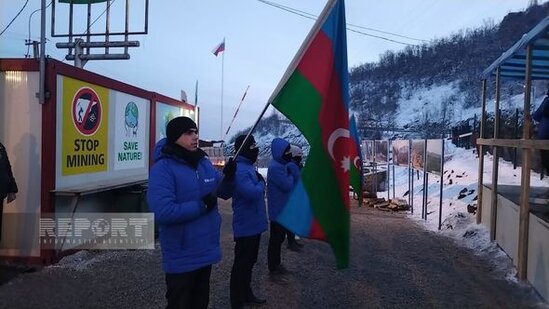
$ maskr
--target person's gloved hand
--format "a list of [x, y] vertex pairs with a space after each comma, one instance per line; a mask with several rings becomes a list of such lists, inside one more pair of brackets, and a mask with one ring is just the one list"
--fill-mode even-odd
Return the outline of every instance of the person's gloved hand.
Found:
[[225, 178], [230, 179], [231, 179], [234, 177], [237, 168], [236, 161], [231, 157], [224, 167], [222, 171], [225, 176]]
[[293, 176], [295, 177], [299, 177], [300, 173], [299, 166], [294, 162], [288, 162], [290, 163], [286, 164], [286, 168], [288, 172], [289, 173]]
[[8, 193], [7, 196], [7, 202], [8, 204], [15, 200], [16, 198], [16, 193]]
[[256, 171], [256, 173], [258, 180], [264, 182], [262, 183], [266, 183], [265, 179], [264, 178], [260, 173]]
[[202, 197], [202, 201], [205, 205], [205, 207], [207, 211], [211, 211], [215, 206], [217, 203], [217, 194], [214, 192], [210, 192], [210, 193]]

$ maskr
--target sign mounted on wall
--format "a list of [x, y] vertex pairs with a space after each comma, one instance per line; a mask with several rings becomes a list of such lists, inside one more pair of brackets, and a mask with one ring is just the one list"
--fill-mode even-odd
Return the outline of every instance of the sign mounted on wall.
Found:
[[63, 85], [62, 123], [61, 140], [62, 145], [61, 162], [61, 175], [75, 175], [85, 173], [98, 172], [107, 170], [108, 166], [108, 121], [104, 121], [108, 116], [109, 102], [108, 93], [108, 89], [70, 78], [63, 78]]
[[148, 150], [149, 122], [148, 101], [138, 97], [133, 96], [117, 91], [113, 91], [113, 96], [116, 103], [114, 109], [114, 117], [113, 121], [114, 127], [114, 169], [117, 170], [139, 168], [147, 168], [147, 162]]
[[98, 187], [115, 185], [144, 180], [148, 179], [149, 155], [150, 118], [151, 100], [65, 76], [57, 75], [57, 86], [56, 171], [55, 183], [58, 190], [83, 186], [93, 186]]

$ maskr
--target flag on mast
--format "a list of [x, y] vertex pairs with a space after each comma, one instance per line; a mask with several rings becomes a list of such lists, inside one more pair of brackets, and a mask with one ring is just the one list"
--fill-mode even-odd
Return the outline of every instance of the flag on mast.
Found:
[[299, 181], [290, 196], [277, 221], [300, 236], [328, 241], [333, 250], [338, 268], [345, 268], [349, 265], [350, 220], [349, 203], [350, 153], [351, 141], [349, 129], [349, 98], [345, 11], [344, 0], [329, 0], [321, 14], [271, 97], [269, 102], [295, 124], [310, 144], [310, 151]]
[[217, 57], [219, 53], [224, 52], [225, 48], [225, 39], [223, 39], [223, 41], [216, 46], [212, 51], [213, 54]]

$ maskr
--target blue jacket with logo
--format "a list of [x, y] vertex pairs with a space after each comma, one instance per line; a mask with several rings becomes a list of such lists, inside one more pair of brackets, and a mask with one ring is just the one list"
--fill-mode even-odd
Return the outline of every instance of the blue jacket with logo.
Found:
[[[156, 222], [159, 226], [159, 234], [163, 264], [163, 268], [166, 273], [180, 273], [189, 272], [221, 261], [220, 236], [221, 218], [216, 204], [214, 209], [208, 212], [201, 198], [213, 190], [221, 179], [221, 175], [213, 166], [207, 157], [201, 158], [196, 169], [181, 158], [161, 152], [161, 148], [166, 144], [166, 138], [157, 143], [154, 156], [155, 162], [150, 171], [147, 198], [149, 207], [154, 213]], [[218, 191], [218, 197], [229, 198], [232, 189], [229, 183], [224, 182]]]
[[276, 138], [272, 141], [271, 150], [273, 158], [270, 163], [267, 176], [267, 194], [268, 202], [269, 220], [275, 221], [287, 202], [290, 194], [299, 178], [299, 167], [293, 162], [288, 162], [283, 159], [284, 152], [289, 145], [289, 143], [285, 140], [280, 138]]
[[259, 179], [251, 160], [239, 155], [236, 160], [237, 164], [237, 168], [235, 176], [235, 187], [232, 204], [233, 210], [233, 231], [234, 237], [242, 237], [258, 235], [267, 230], [267, 221], [265, 201], [265, 183]]

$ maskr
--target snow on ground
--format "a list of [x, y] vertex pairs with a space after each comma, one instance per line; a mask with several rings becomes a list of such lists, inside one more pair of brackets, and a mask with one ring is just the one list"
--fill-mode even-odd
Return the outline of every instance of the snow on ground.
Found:
[[[432, 121], [439, 121], [444, 118], [449, 118], [451, 123], [456, 123], [468, 119], [472, 119], [476, 116], [480, 119], [481, 108], [477, 107], [463, 108], [464, 103], [464, 99], [459, 89], [457, 81], [443, 84], [433, 85], [429, 87], [417, 88], [403, 88], [403, 94], [398, 103], [399, 108], [396, 114], [395, 121], [398, 126], [425, 121], [426, 115]], [[522, 109], [524, 105], [524, 94], [519, 94], [506, 99], [502, 99], [500, 103], [500, 109], [509, 110]], [[542, 102], [544, 96], [538, 93], [532, 100], [532, 111], [536, 109]], [[495, 99], [486, 101], [486, 112], [493, 113], [495, 106]], [[428, 112], [428, 115], [423, 114]], [[445, 111], [443, 107], [447, 108]]]
[[[422, 187], [423, 181], [423, 171], [418, 174], [414, 173], [413, 199], [414, 211], [407, 216], [411, 219], [418, 222], [428, 230], [450, 238], [460, 245], [470, 249], [476, 254], [488, 257], [509, 281], [517, 282], [516, 270], [506, 253], [494, 242], [490, 241], [489, 231], [484, 225], [476, 223], [476, 215], [469, 213], [467, 209], [468, 205], [476, 206], [476, 200], [478, 188], [478, 159], [475, 149], [458, 148], [449, 141], [445, 141], [445, 154], [446, 160], [443, 173], [443, 179], [441, 227], [439, 232], [440, 194], [440, 176], [433, 174], [429, 174], [428, 196], [427, 201], [427, 220], [422, 219], [421, 210], [423, 195]], [[498, 184], [507, 185], [520, 185], [521, 179], [521, 166], [514, 169], [512, 163], [500, 159]], [[407, 199], [407, 193], [409, 189], [407, 167], [395, 167], [395, 180], [394, 196]], [[487, 153], [484, 157], [484, 165], [483, 184], [492, 183], [493, 156]], [[540, 181], [540, 174], [532, 171], [530, 182], [532, 187], [549, 187], [549, 176]], [[389, 179], [390, 185], [389, 197], [393, 199], [393, 180]], [[267, 168], [259, 168], [258, 170], [266, 179], [267, 173]], [[378, 197], [388, 198], [388, 192], [378, 192]], [[458, 198], [463, 190], [465, 197]]]
[[[421, 223], [426, 229], [454, 239], [461, 245], [471, 249], [478, 255], [489, 255], [498, 265], [507, 267], [505, 271], [506, 277], [510, 280], [516, 281], [516, 270], [511, 265], [506, 254], [494, 243], [490, 241], [488, 229], [483, 225], [476, 224], [476, 216], [467, 212], [467, 205], [476, 205], [478, 169], [478, 158], [472, 149], [456, 148], [450, 141], [446, 141], [445, 148], [446, 161], [444, 166], [441, 228], [439, 232], [440, 186], [440, 176], [430, 174], [428, 178], [427, 220], [421, 218], [421, 208], [423, 196], [422, 186], [423, 182], [423, 172], [419, 172], [419, 178], [414, 172], [413, 201], [414, 211], [408, 217]], [[513, 170], [513, 163], [500, 160], [499, 167], [499, 184], [511, 184], [520, 185], [521, 171], [520, 166]], [[408, 167], [395, 167], [395, 197], [408, 198], [404, 195], [408, 190]], [[484, 162], [484, 183], [491, 183], [493, 157], [487, 153]], [[541, 181], [539, 173], [531, 172], [531, 186], [549, 187], [548, 177]], [[378, 197], [387, 198], [387, 191], [378, 193]], [[393, 197], [392, 179], [390, 182], [390, 197]], [[465, 191], [466, 196], [458, 199], [461, 191]]]

